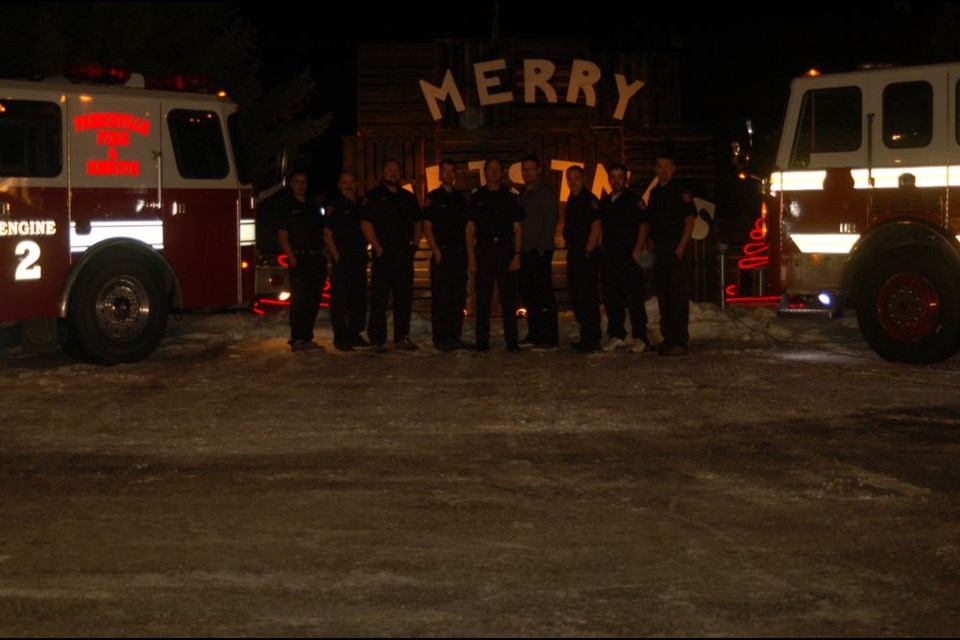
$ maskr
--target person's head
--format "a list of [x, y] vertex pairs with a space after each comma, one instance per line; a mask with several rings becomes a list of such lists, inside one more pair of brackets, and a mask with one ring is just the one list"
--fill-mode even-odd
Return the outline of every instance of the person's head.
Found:
[[306, 199], [308, 188], [308, 180], [306, 172], [298, 169], [291, 172], [288, 176], [288, 184], [291, 192], [296, 199], [300, 201], [305, 201]]
[[624, 164], [618, 163], [614, 163], [608, 167], [607, 171], [612, 193], [617, 194], [621, 192], [626, 188], [627, 180], [627, 170]]
[[583, 189], [584, 183], [584, 173], [583, 168], [576, 166], [570, 166], [566, 172], [566, 179], [572, 195], [576, 195]]
[[451, 188], [454, 186], [456, 179], [456, 165], [454, 161], [447, 159], [441, 161], [439, 169], [439, 175], [441, 183], [447, 187]]
[[356, 199], [357, 182], [356, 175], [350, 171], [342, 171], [339, 177], [338, 186], [341, 193], [345, 196], [351, 199]]
[[662, 186], [668, 184], [672, 178], [676, 170], [675, 162], [671, 153], [662, 151], [656, 155], [655, 168], [655, 172], [659, 182]]
[[503, 166], [501, 161], [497, 158], [489, 158], [484, 165], [484, 174], [487, 188], [492, 189], [498, 189], [501, 185]]
[[402, 178], [400, 163], [394, 159], [389, 159], [384, 161], [381, 168], [381, 176], [382, 180], [388, 187], [399, 188]]
[[530, 185], [536, 182], [540, 177], [540, 162], [538, 157], [534, 155], [526, 155], [521, 161], [521, 173], [525, 184]]

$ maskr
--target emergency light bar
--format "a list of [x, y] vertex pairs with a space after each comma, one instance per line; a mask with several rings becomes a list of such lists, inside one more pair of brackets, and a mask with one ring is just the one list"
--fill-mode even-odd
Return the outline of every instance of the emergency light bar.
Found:
[[125, 68], [112, 66], [107, 66], [96, 63], [84, 63], [71, 65], [64, 74], [66, 78], [73, 82], [85, 82], [109, 84], [125, 84], [130, 79], [132, 74], [130, 70]]

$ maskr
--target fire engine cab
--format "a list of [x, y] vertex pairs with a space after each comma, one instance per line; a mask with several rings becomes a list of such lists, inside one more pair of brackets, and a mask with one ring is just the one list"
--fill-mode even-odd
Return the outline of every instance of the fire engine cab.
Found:
[[770, 279], [783, 314], [818, 313], [837, 315], [846, 304], [855, 308], [863, 337], [878, 354], [891, 361], [930, 363], [949, 358], [960, 346], [960, 154], [960, 63], [924, 66], [865, 68], [854, 72], [823, 75], [813, 74], [793, 80], [774, 170], [767, 183], [763, 204], [769, 213]]
[[75, 67], [61, 81], [35, 82], [0, 80], [0, 323], [59, 318], [61, 340], [70, 351], [105, 363], [130, 362], [145, 358], [162, 338], [170, 310], [237, 305], [252, 297], [255, 233], [252, 193], [244, 166], [236, 105], [222, 95], [147, 89], [142, 76], [91, 65]]

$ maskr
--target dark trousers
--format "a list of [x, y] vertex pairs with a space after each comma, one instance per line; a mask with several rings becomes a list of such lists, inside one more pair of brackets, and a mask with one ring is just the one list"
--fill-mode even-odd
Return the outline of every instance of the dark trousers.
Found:
[[432, 337], [435, 347], [452, 343], [461, 339], [466, 301], [467, 267], [466, 247], [440, 246], [441, 261], [438, 266], [431, 258], [431, 311]]
[[357, 257], [341, 257], [340, 261], [333, 264], [331, 278], [330, 311], [335, 343], [349, 345], [366, 327], [366, 267], [367, 261], [365, 256]]
[[393, 295], [393, 337], [395, 342], [409, 335], [413, 290], [413, 266], [411, 251], [403, 251], [392, 254], [386, 253], [381, 257], [374, 259], [372, 267], [370, 311], [368, 327], [368, 334], [371, 344], [380, 345], [386, 343], [387, 329], [386, 319], [390, 295]]
[[599, 308], [599, 252], [595, 250], [589, 257], [583, 256], [582, 251], [578, 253], [571, 249], [567, 257], [567, 276], [571, 302], [575, 317], [580, 326], [580, 343], [589, 346], [599, 346], [601, 338], [601, 322]]
[[477, 319], [476, 317], [476, 342], [478, 348], [489, 347], [491, 306], [494, 282], [498, 288], [503, 315], [504, 338], [508, 347], [516, 346], [518, 342], [518, 332], [516, 314], [518, 299], [517, 274], [508, 270], [514, 255], [513, 239], [504, 238], [499, 241], [478, 240], [475, 248], [477, 268], [475, 280]]
[[558, 315], [557, 304], [552, 281], [552, 263], [553, 249], [542, 254], [535, 250], [521, 255], [521, 267], [519, 275], [520, 296], [526, 309], [529, 333], [528, 338], [532, 343], [555, 345], [559, 344]]
[[653, 270], [654, 285], [657, 294], [660, 317], [660, 328], [665, 343], [687, 347], [689, 336], [688, 328], [689, 318], [688, 266], [685, 260], [677, 258], [675, 252], [666, 256], [656, 255]]
[[607, 317], [607, 336], [625, 339], [627, 335], [625, 328], [625, 314], [629, 313], [633, 338], [648, 342], [646, 326], [648, 321], [645, 309], [645, 295], [643, 274], [638, 264], [633, 259], [630, 250], [622, 251], [608, 250], [603, 253], [601, 261], [601, 279], [604, 305]]
[[297, 265], [289, 270], [291, 290], [289, 318], [291, 331], [291, 341], [312, 341], [314, 336], [313, 329], [318, 313], [318, 309], [326, 276], [326, 257], [317, 252], [316, 254], [296, 254]]

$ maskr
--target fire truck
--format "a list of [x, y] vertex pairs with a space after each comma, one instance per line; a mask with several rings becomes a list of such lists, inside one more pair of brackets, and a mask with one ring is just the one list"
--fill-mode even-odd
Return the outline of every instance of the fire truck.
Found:
[[[253, 195], [243, 156], [236, 104], [219, 95], [151, 88], [141, 75], [94, 65], [79, 65], [58, 81], [33, 82], [0, 80], [0, 324], [56, 319], [58, 338], [69, 351], [103, 363], [135, 362], [147, 356], [163, 337], [169, 313], [182, 309], [239, 305], [253, 296], [255, 254]], [[177, 89], [182, 81], [169, 81]]]
[[821, 75], [814, 72], [793, 80], [773, 172], [765, 183], [763, 202], [770, 249], [769, 276], [773, 294], [780, 295], [780, 314], [840, 314], [845, 307], [854, 307], [863, 338], [880, 356], [895, 362], [932, 363], [951, 357], [960, 346], [960, 130], [960, 63], [907, 67], [875, 66], [851, 72]]

